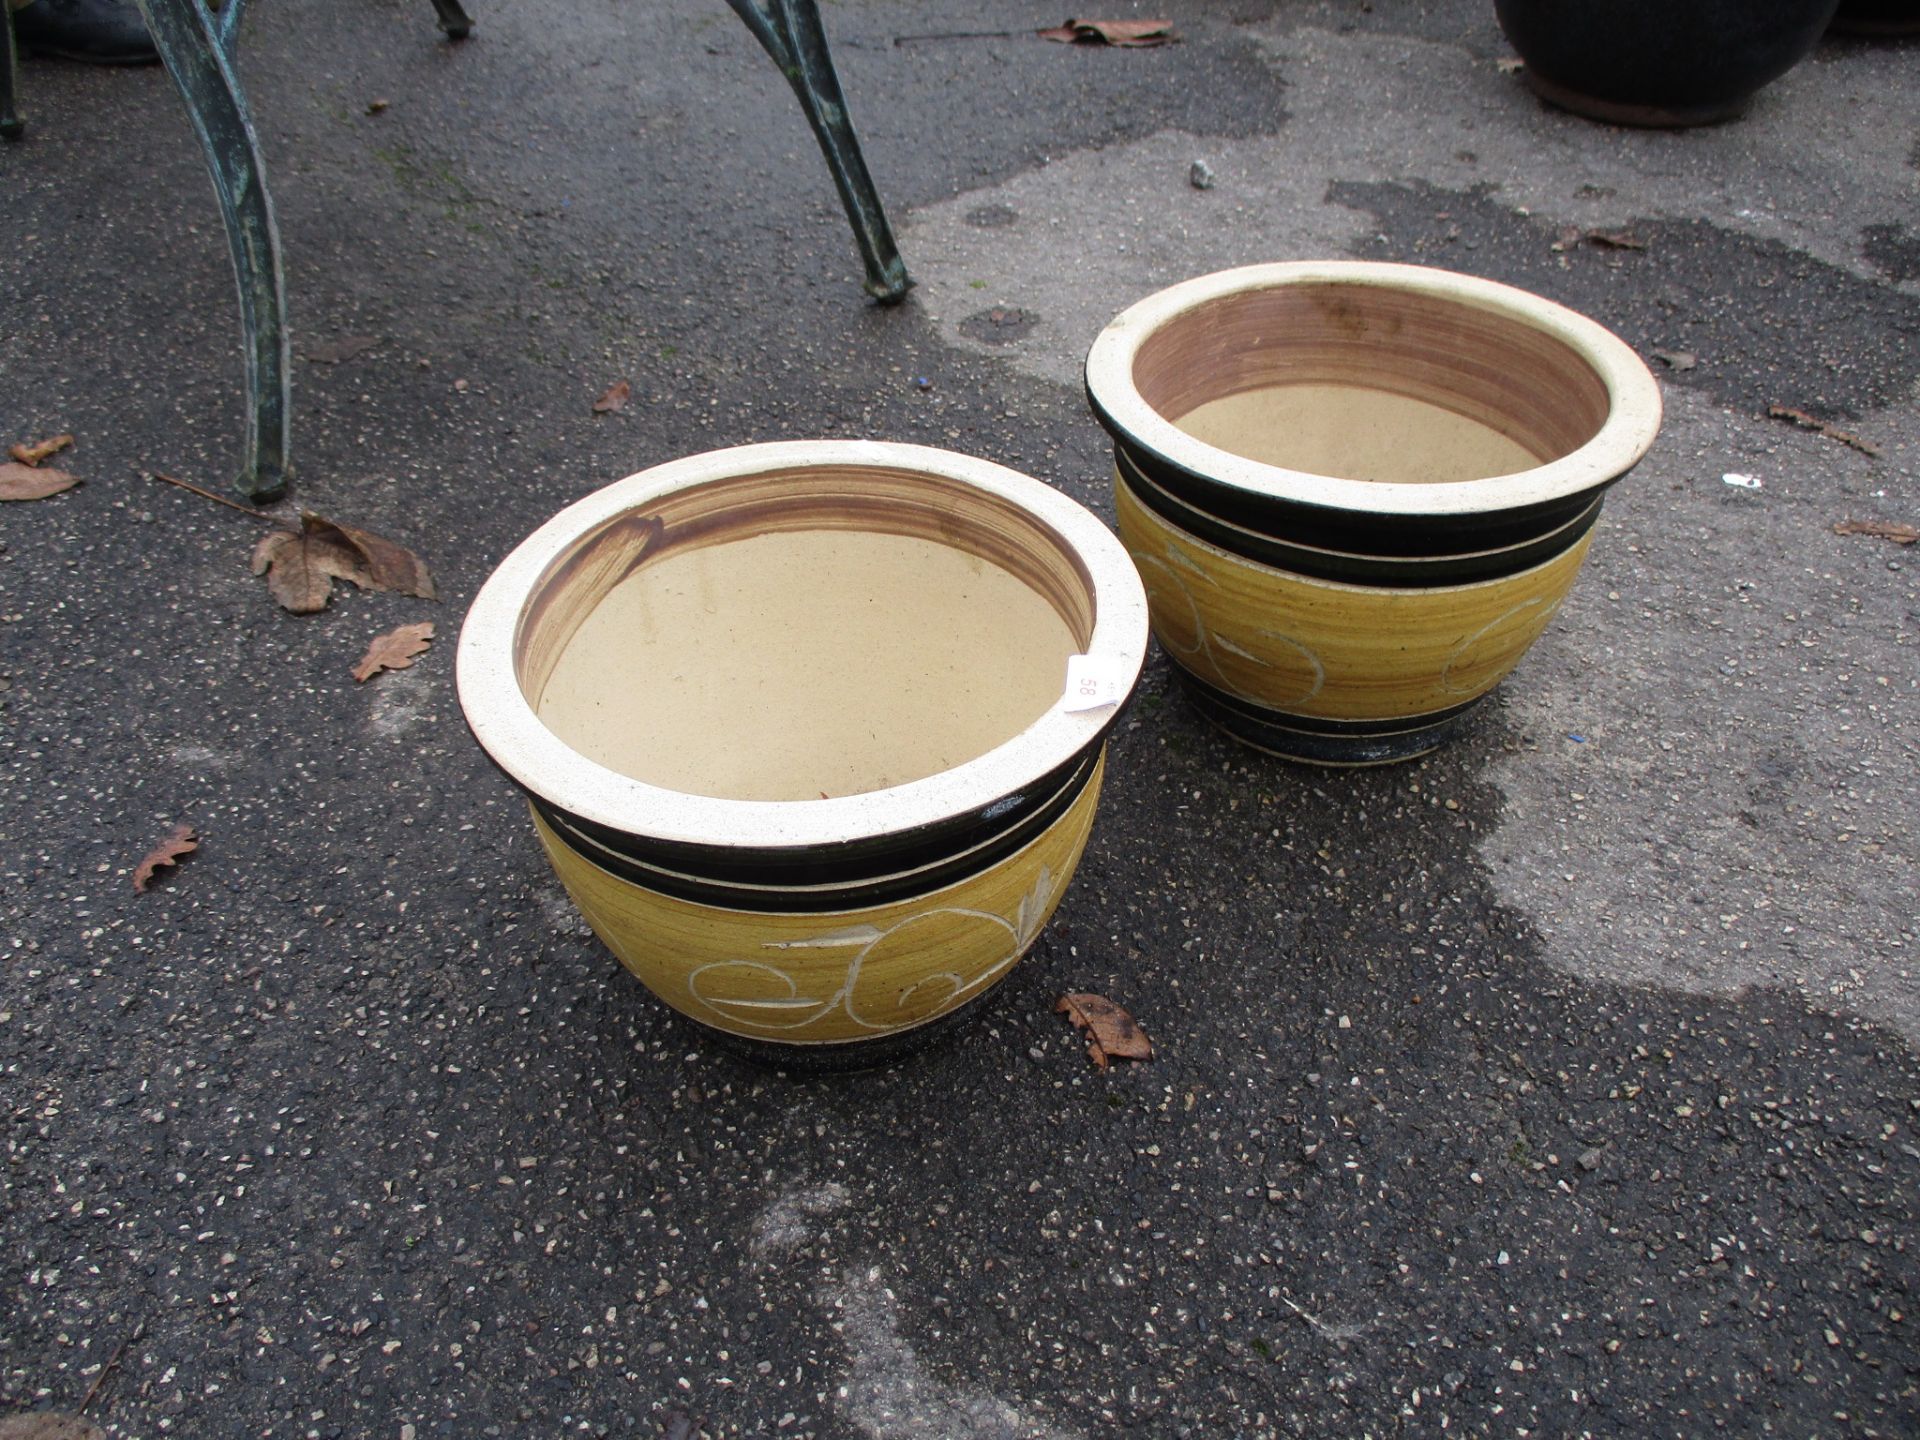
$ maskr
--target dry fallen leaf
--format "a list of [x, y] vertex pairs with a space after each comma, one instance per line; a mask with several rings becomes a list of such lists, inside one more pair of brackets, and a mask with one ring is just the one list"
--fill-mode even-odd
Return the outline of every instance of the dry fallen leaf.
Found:
[[1689, 371], [1697, 367], [1697, 357], [1691, 352], [1654, 349], [1651, 354], [1674, 371]]
[[1112, 1058], [1148, 1060], [1152, 1054], [1150, 1039], [1129, 1013], [1102, 995], [1084, 992], [1070, 992], [1061, 996], [1055, 1007], [1057, 1013], [1066, 1013], [1073, 1025], [1086, 1031], [1089, 1058], [1097, 1068], [1106, 1069]]
[[373, 639], [365, 655], [352, 672], [356, 681], [363, 683], [382, 671], [410, 668], [415, 658], [427, 648], [435, 633], [435, 625], [431, 622], [402, 625]]
[[1768, 417], [1787, 421], [1797, 426], [1842, 443], [1871, 457], [1877, 457], [1882, 453], [1878, 446], [1851, 433], [1840, 429], [1800, 409], [1772, 403], [1767, 410]]
[[1588, 230], [1584, 237], [1591, 243], [1602, 248], [1638, 251], [1644, 251], [1647, 247], [1645, 242], [1629, 231]]
[[1885, 539], [1904, 546], [1911, 546], [1920, 540], [1920, 529], [1899, 522], [1846, 520], [1835, 524], [1832, 529], [1836, 535], [1862, 535]]
[[184, 855], [198, 849], [198, 840], [193, 828], [183, 823], [175, 826], [140, 862], [133, 873], [133, 887], [138, 892], [146, 892], [154, 880], [156, 870], [162, 866], [176, 866]]
[[333, 522], [311, 512], [303, 512], [301, 531], [276, 530], [263, 537], [252, 554], [252, 574], [265, 574], [270, 592], [283, 607], [295, 614], [315, 613], [327, 606], [335, 577], [361, 587], [437, 600], [437, 593], [427, 568], [412, 552], [382, 537]]
[[621, 411], [631, 396], [631, 384], [623, 378], [610, 386], [593, 404], [592, 409], [595, 414], [614, 413]]
[[1143, 19], [1094, 20], [1069, 18], [1061, 26], [1037, 31], [1041, 38], [1064, 43], [1105, 44], [1118, 47], [1141, 48], [1177, 42], [1178, 37], [1174, 32], [1170, 21], [1165, 19]]
[[64, 433], [39, 442], [14, 444], [10, 448], [9, 453], [15, 461], [28, 466], [38, 466], [52, 455], [72, 446], [75, 438], [71, 433]]
[[66, 490], [79, 483], [79, 477], [54, 468], [28, 465], [10, 461], [0, 464], [0, 501], [27, 501], [43, 499]]
[[79, 1416], [49, 1410], [12, 1413], [0, 1418], [0, 1440], [105, 1440], [105, 1432]]
[[303, 355], [308, 362], [334, 364], [352, 359], [378, 346], [380, 342], [376, 336], [355, 335], [314, 344], [304, 350]]

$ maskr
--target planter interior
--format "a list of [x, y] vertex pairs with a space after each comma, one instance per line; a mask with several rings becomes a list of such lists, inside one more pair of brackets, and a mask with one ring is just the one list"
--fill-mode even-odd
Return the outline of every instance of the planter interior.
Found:
[[568, 746], [598, 764], [664, 789], [729, 800], [804, 801], [871, 792], [917, 781], [981, 756], [1025, 729], [1058, 701], [1067, 660], [1092, 634], [1090, 586], [1065, 552], [1029, 517], [999, 501], [940, 488], [907, 472], [808, 468], [697, 487], [662, 499], [645, 518], [614, 521], [557, 564], [532, 595], [517, 648], [519, 682], [540, 718]]
[[1131, 378], [1145, 402], [1194, 439], [1247, 459], [1293, 472], [1348, 480], [1402, 484], [1466, 482], [1525, 471], [1571, 454], [1594, 438], [1610, 413], [1607, 387], [1590, 362], [1557, 338], [1512, 317], [1442, 297], [1379, 286], [1305, 283], [1223, 296], [1179, 315], [1140, 345]]

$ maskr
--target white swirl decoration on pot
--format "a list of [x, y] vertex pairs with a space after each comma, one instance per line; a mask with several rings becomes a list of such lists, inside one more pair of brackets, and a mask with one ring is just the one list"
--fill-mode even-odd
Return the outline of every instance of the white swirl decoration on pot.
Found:
[[[794, 973], [766, 960], [730, 959], [702, 965], [687, 976], [687, 995], [725, 1025], [773, 1034], [808, 1029], [839, 1010], [855, 1026], [874, 1035], [900, 1032], [953, 1008], [992, 985], [1032, 945], [1057, 899], [1054, 876], [1044, 865], [1011, 920], [983, 910], [942, 907], [913, 914], [880, 928], [868, 923], [811, 937], [765, 942], [770, 951], [852, 949], [838, 988], [825, 998], [803, 996]], [[915, 925], [941, 918], [978, 921], [1005, 931], [1011, 942], [997, 959], [969, 977], [948, 970], [925, 975], [899, 991], [895, 1002], [896, 1018], [878, 1019], [862, 1011], [858, 996], [863, 966], [880, 946], [899, 939]], [[737, 993], [771, 980], [786, 993], [765, 998], [746, 998]], [[916, 1006], [911, 1003], [922, 991], [941, 985], [946, 989]]]

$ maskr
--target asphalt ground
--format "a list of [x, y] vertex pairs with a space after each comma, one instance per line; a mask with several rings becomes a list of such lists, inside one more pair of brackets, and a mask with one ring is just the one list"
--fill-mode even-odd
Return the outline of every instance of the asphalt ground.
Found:
[[[1920, 553], [1831, 529], [1844, 519], [1915, 522], [1920, 408], [1920, 75], [1913, 46], [1830, 41], [1731, 126], [1671, 136], [1602, 128], [1544, 109], [1519, 86], [1488, 8], [1474, 3], [1168, 3], [1183, 44], [1133, 53], [922, 34], [1030, 30], [1060, 15], [993, 0], [829, 4], [825, 14], [854, 117], [920, 287], [901, 309], [873, 308], [812, 140], [777, 75], [719, 1], [477, 3], [474, 39], [447, 46], [423, 2], [276, 0], [248, 18], [242, 53], [286, 244], [296, 354], [370, 336], [353, 358], [296, 364], [296, 504], [412, 545], [439, 578], [441, 603], [347, 592], [315, 618], [281, 613], [246, 567], [260, 523], [141, 477], [154, 469], [223, 488], [241, 429], [232, 281], [202, 162], [164, 74], [26, 65], [27, 139], [0, 152], [0, 437], [74, 432], [81, 488], [0, 517], [0, 1411], [77, 1411], [114, 1436], [1911, 1435], [1920, 1429], [1915, 817]], [[451, 686], [457, 619], [495, 561], [564, 502], [647, 464], [728, 443], [829, 434], [949, 445], [1037, 475], [1109, 515], [1106, 450], [1074, 371], [1100, 322], [1157, 285], [1234, 262], [1329, 255], [1411, 259], [1511, 280], [1586, 310], [1658, 361], [1669, 417], [1656, 451], [1611, 498], [1587, 573], [1553, 628], [1464, 738], [1426, 761], [1372, 772], [1312, 772], [1237, 749], [1186, 709], [1158, 655], [1114, 740], [1100, 823], [1059, 916], [978, 1022], [895, 1068], [841, 1079], [772, 1074], [724, 1055], [651, 1002], [572, 916], [509, 789], [466, 735]], [[1097, 1073], [1051, 1003], [1066, 989], [1104, 991], [1153, 1034], [1154, 1062]], [[347, 672], [375, 633], [423, 619], [441, 636], [415, 667], [358, 686]], [[203, 847], [145, 895], [131, 869], [179, 821]], [[1765, 417], [1771, 403], [1808, 410], [1878, 447], [1878, 457]], [[592, 399], [624, 377], [634, 402], [596, 418]]]

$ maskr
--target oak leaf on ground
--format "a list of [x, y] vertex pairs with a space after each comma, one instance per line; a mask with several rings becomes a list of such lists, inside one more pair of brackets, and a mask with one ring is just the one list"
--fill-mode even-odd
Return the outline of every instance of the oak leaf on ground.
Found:
[[43, 499], [62, 492], [79, 483], [79, 477], [51, 467], [38, 466], [9, 461], [0, 463], [0, 501], [26, 501]]
[[1104, 44], [1118, 47], [1139, 48], [1175, 43], [1178, 39], [1168, 19], [1121, 19], [1099, 20], [1069, 18], [1062, 25], [1037, 32], [1041, 38], [1064, 43]]
[[1920, 541], [1920, 530], [1911, 525], [1898, 522], [1870, 520], [1865, 521], [1845, 520], [1835, 524], [1832, 529], [1836, 535], [1862, 535], [1885, 539], [1904, 546], [1911, 546]]
[[1085, 1030], [1089, 1058], [1097, 1068], [1106, 1069], [1113, 1058], [1148, 1061], [1152, 1056], [1151, 1042], [1146, 1033], [1128, 1012], [1104, 996], [1088, 992], [1069, 992], [1061, 996], [1055, 1007], [1056, 1012], [1065, 1013], [1075, 1027]]
[[382, 671], [410, 668], [418, 655], [425, 651], [434, 636], [435, 627], [432, 621], [402, 625], [391, 631], [376, 637], [370, 644], [366, 654], [352, 672], [356, 681], [363, 683]]
[[197, 836], [192, 826], [182, 823], [174, 826], [162, 840], [158, 842], [138, 864], [132, 878], [135, 892], [145, 892], [150, 888], [158, 868], [176, 866], [184, 856], [198, 848]]
[[621, 411], [631, 397], [632, 388], [628, 380], [622, 379], [610, 386], [591, 406], [594, 414], [615, 413]]
[[74, 445], [74, 436], [70, 433], [63, 433], [38, 442], [13, 444], [8, 451], [13, 460], [28, 466], [38, 466], [51, 456]]
[[251, 573], [265, 575], [270, 592], [283, 607], [295, 614], [315, 613], [327, 607], [335, 578], [362, 588], [437, 599], [437, 592], [426, 566], [412, 552], [380, 536], [333, 522], [312, 512], [302, 512], [301, 531], [277, 530], [264, 536], [252, 552]]

